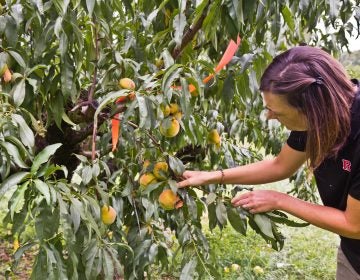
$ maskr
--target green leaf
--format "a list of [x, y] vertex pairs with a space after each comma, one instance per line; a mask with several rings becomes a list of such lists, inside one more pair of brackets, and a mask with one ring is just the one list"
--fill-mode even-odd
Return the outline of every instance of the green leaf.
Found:
[[10, 94], [12, 97], [15, 105], [18, 107], [22, 104], [25, 98], [25, 92], [26, 94], [25, 85], [25, 79], [22, 78], [12, 89], [10, 93]]
[[0, 186], [0, 197], [6, 193], [9, 189], [19, 184], [26, 176], [30, 175], [30, 173], [28, 172], [18, 172], [14, 174], [13, 174], [4, 180]]
[[56, 19], [54, 27], [54, 32], [57, 38], [60, 39], [60, 33], [63, 29], [62, 25], [63, 19], [64, 18], [60, 16]]
[[83, 255], [84, 255], [85, 259], [85, 266], [86, 270], [85, 271], [86, 279], [92, 279], [94, 275], [93, 273], [94, 265], [95, 258], [96, 258], [98, 254], [99, 248], [97, 245], [96, 240], [91, 240], [91, 242], [90, 244], [86, 244], [85, 250], [86, 250]]
[[18, 52], [12, 50], [8, 50], [8, 52], [16, 61], [21, 67], [25, 69], [27, 66], [24, 60]]
[[150, 127], [148, 107], [146, 103], [146, 101], [145, 97], [139, 96], [138, 95], [137, 100], [139, 107], [139, 112], [140, 122], [139, 127], [142, 128], [149, 129]]
[[0, 173], [2, 181], [9, 176], [10, 172], [11, 164], [12, 166], [11, 162], [10, 155], [6, 153], [0, 153]]
[[39, 192], [43, 195], [48, 205], [52, 204], [51, 203], [51, 199], [49, 187], [46, 183], [38, 179], [35, 179], [34, 182], [35, 186]]
[[55, 5], [58, 11], [61, 15], [64, 15], [66, 13], [68, 6], [70, 2], [70, 0], [54, 0], [53, 2]]
[[44, 8], [43, 1], [41, 0], [32, 0], [32, 4], [33, 3], [35, 4], [38, 11], [41, 15], [44, 13]]
[[49, 279], [48, 276], [49, 273], [48, 270], [46, 274], [44, 274], [44, 271], [46, 271], [48, 267], [47, 257], [46, 250], [45, 250], [42, 245], [39, 250], [33, 265], [32, 272], [32, 279], [40, 280], [44, 280]]
[[94, 8], [95, 4], [95, 0], [86, 0], [86, 4], [87, 8], [88, 11], [90, 16], [92, 15]]
[[185, 167], [181, 160], [176, 157], [170, 156], [169, 157], [169, 161], [170, 169], [173, 171], [175, 175], [180, 176], [185, 172]]
[[82, 180], [85, 185], [89, 183], [91, 181], [92, 177], [92, 170], [91, 166], [86, 166], [82, 169], [81, 174]]
[[55, 273], [54, 277], [58, 278], [59, 279], [67, 279], [67, 272], [66, 268], [64, 264], [63, 257], [62, 247], [58, 245], [55, 248], [54, 244], [50, 244], [50, 248], [47, 250], [53, 255], [52, 257], [53, 265], [55, 268]]
[[231, 1], [226, 1], [226, 5], [228, 9], [227, 12], [230, 16], [233, 21], [234, 25], [235, 26], [237, 30], [239, 30], [239, 26], [244, 23], [243, 14], [242, 1], [236, 0], [229, 0]]
[[35, 245], [38, 243], [33, 242], [27, 243], [19, 247], [17, 251], [14, 254], [14, 259], [16, 262], [20, 261], [23, 256], [24, 252], [30, 249]]
[[106, 248], [105, 246], [103, 250], [103, 258], [102, 262], [104, 274], [105, 279], [113, 279], [114, 277], [114, 265], [113, 260], [111, 255]]
[[[175, 30], [174, 39], [176, 43], [177, 47], [181, 45], [184, 29], [186, 25], [186, 17], [184, 13], [181, 12], [175, 16], [173, 20], [173, 26]], [[184, 0], [183, 2], [185, 2]]]
[[64, 59], [62, 64], [61, 65], [61, 89], [63, 93], [66, 97], [69, 96], [71, 96], [73, 88], [74, 68], [71, 62], [70, 58], [67, 57], [67, 55]]
[[[21, 211], [15, 212], [13, 213], [13, 217], [12, 222], [11, 220], [12, 226], [11, 231], [13, 235], [19, 234], [23, 232], [26, 227], [26, 220], [28, 216], [29, 212], [26, 202], [25, 201], [20, 210]], [[27, 184], [30, 181], [25, 181], [22, 186]]]
[[235, 83], [233, 75], [231, 71], [226, 78], [224, 82], [224, 86], [222, 92], [224, 104], [228, 105], [232, 104], [235, 92]]
[[[13, 194], [9, 202], [9, 208], [11, 219], [13, 222], [14, 220], [14, 215], [15, 213], [19, 213], [23, 208], [25, 204], [24, 205], [25, 200], [24, 199], [25, 191], [26, 191], [30, 181], [25, 181], [22, 185], [17, 188]], [[14, 231], [14, 226], [13, 229]]]
[[7, 22], [6, 20], [5, 36], [9, 45], [15, 47], [16, 44], [18, 40], [18, 27], [16, 22], [13, 17], [7, 16], [6, 18]]
[[270, 218], [269, 219], [266, 215], [260, 214], [255, 214], [254, 217], [254, 221], [259, 228], [262, 233], [267, 236], [271, 238], [275, 238], [272, 231], [272, 224]]
[[327, 0], [329, 4], [330, 8], [330, 18], [331, 16], [332, 20], [334, 20], [338, 17], [340, 10], [341, 5], [339, 1], [337, 0]]
[[294, 17], [288, 6], [284, 5], [284, 6], [281, 11], [281, 12], [286, 23], [289, 27], [291, 31], [293, 31], [295, 30], [295, 26]]
[[0, 142], [0, 146], [2, 146], [5, 150], [11, 157], [11, 158], [16, 165], [21, 168], [27, 168], [29, 167], [24, 161], [22, 158], [18, 149], [17, 146], [16, 146], [9, 142], [3, 141], [4, 142]]
[[206, 204], [209, 205], [211, 204], [216, 200], [217, 196], [215, 193], [212, 192], [208, 194], [206, 198]]
[[14, 122], [16, 122], [19, 126], [19, 130], [20, 138], [23, 144], [28, 147], [31, 148], [33, 148], [35, 144], [35, 137], [33, 131], [31, 130], [22, 116], [17, 114], [12, 114], [12, 118]]
[[250, 71], [249, 76], [249, 87], [254, 95], [257, 91], [258, 93], [259, 86], [257, 81], [256, 72], [254, 71]]
[[52, 175], [57, 171], [62, 171], [64, 173], [64, 177], [67, 177], [68, 173], [68, 171], [66, 167], [67, 166], [62, 165], [60, 166], [51, 164], [46, 170], [44, 174], [45, 179], [46, 178], [48, 178]]
[[114, 104], [117, 98], [121, 97], [122, 96], [127, 96], [129, 92], [129, 90], [123, 89], [118, 91], [113, 91], [107, 94], [101, 101], [96, 110], [94, 114], [94, 122], [96, 119], [96, 124], [97, 122], [97, 118], [99, 114], [104, 108], [110, 104]]
[[48, 67], [48, 66], [43, 64], [40, 64], [36, 65], [31, 68], [26, 69], [24, 75], [24, 76], [28, 76], [32, 73], [35, 72], [40, 73], [39, 69], [40, 70], [47, 69]]
[[49, 159], [56, 151], [62, 144], [58, 143], [57, 144], [53, 144], [46, 147], [38, 154], [35, 156], [32, 167], [31, 168], [31, 172], [32, 174], [36, 173], [42, 164], [48, 162]]
[[197, 259], [194, 258], [185, 264], [181, 271], [180, 278], [180, 280], [190, 280], [194, 279], [194, 275], [197, 264]]
[[155, 243], [153, 243], [150, 248], [148, 254], [150, 264], [151, 262], [152, 264], [155, 260], [158, 254], [158, 249], [159, 245]]
[[183, 246], [188, 242], [186, 241], [190, 240], [191, 236], [190, 232], [189, 227], [186, 223], [183, 228], [180, 231], [178, 235], [178, 238], [177, 238], [181, 246]]
[[227, 211], [225, 206], [223, 202], [219, 200], [216, 206], [216, 215], [217, 219], [221, 225], [225, 225], [227, 221]]
[[246, 220], [242, 219], [238, 212], [237, 213], [237, 209], [232, 207], [228, 207], [227, 210], [227, 216], [230, 223], [233, 228], [238, 232], [246, 236], [247, 226]]
[[74, 227], [74, 232], [76, 233], [78, 230], [80, 225], [81, 219], [81, 214], [83, 211], [82, 204], [77, 200], [73, 199], [71, 204], [70, 207], [70, 215], [72, 223]]
[[92, 177], [95, 179], [100, 175], [101, 171], [99, 163], [94, 163], [92, 167]]
[[[269, 212], [271, 213], [266, 213], [266, 214], [273, 222], [281, 224], [284, 224], [291, 227], [305, 227], [309, 225], [309, 223], [303, 222], [298, 222], [291, 220], [285, 215], [286, 216], [281, 216], [275, 212]], [[281, 212], [280, 212], [280, 213], [284, 214]]]
[[71, 120], [65, 112], [62, 112], [62, 120], [68, 124], [74, 127], [77, 125], [73, 122]]
[[179, 74], [182, 70], [182, 65], [180, 64], [174, 64], [169, 68], [167, 69], [162, 81], [162, 89], [164, 93], [167, 93], [170, 89], [171, 85], [175, 79], [179, 78]]
[[60, 218], [60, 214], [59, 207], [55, 208], [51, 207], [45, 204], [45, 201], [42, 201], [38, 207], [38, 209], [37, 207], [38, 213], [35, 219], [35, 228], [37, 236], [41, 243], [46, 241], [44, 240], [54, 237], [58, 230], [60, 223], [59, 224]]
[[216, 205], [213, 203], [208, 206], [208, 213], [209, 225], [209, 229], [212, 230], [216, 227], [217, 223], [216, 212]]
[[166, 69], [170, 67], [175, 63], [174, 59], [168, 49], [166, 48], [161, 54], [162, 59], [163, 57], [165, 67]]

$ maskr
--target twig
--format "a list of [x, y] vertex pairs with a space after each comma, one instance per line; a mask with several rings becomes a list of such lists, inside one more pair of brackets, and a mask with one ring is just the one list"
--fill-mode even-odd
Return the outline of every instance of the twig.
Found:
[[[92, 154], [92, 151], [84, 151], [84, 150], [80, 152], [80, 154], [88, 158], [91, 158]], [[99, 150], [95, 151], [97, 153], [95, 154], [99, 154]]]
[[132, 198], [132, 201], [134, 205], [134, 210], [136, 217], [139, 230], [140, 233], [141, 229], [139, 217], [137, 211], [135, 200]]
[[96, 143], [97, 127], [97, 119], [95, 119], [93, 128], [92, 139], [92, 161], [94, 161], [96, 157]]
[[79, 103], [70, 110], [70, 112], [74, 112], [75, 111], [79, 108], [83, 106], [91, 105], [93, 106], [92, 102], [93, 101], [87, 100]]
[[[161, 143], [158, 143], [157, 139], [147, 130], [145, 130], [146, 133], [155, 145], [159, 148], [162, 153], [166, 152], [162, 149], [162, 148], [160, 144]], [[130, 121], [127, 121], [127, 123], [131, 126], [135, 128], [139, 128], [139, 126], [134, 123]]]

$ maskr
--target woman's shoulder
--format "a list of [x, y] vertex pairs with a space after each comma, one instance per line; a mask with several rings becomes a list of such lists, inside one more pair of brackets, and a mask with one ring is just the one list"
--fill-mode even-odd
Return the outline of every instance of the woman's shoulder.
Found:
[[352, 114], [354, 114], [360, 116], [360, 83], [358, 79], [351, 79], [352, 83], [357, 86], [357, 90], [355, 94], [355, 98], [353, 103], [352, 106], [351, 110]]
[[352, 81], [356, 86], [357, 84], [357, 90], [356, 92], [354, 101], [351, 108], [351, 137], [354, 139], [360, 140], [360, 84], [358, 79], [352, 79]]

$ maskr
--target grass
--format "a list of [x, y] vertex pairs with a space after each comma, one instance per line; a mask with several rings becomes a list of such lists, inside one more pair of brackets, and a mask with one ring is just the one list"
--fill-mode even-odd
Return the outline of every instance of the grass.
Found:
[[14, 240], [9, 227], [4, 227], [3, 220], [6, 215], [7, 211], [7, 202], [11, 196], [11, 193], [6, 193], [0, 200], [0, 279], [5, 279], [5, 275], [8, 274], [8, 279], [15, 280], [21, 280], [30, 279], [31, 269], [33, 263], [34, 257], [33, 252], [27, 252], [23, 255], [19, 264], [15, 272], [11, 272], [10, 267], [13, 260], [14, 247], [13, 244]]
[[[336, 263], [336, 255], [338, 240], [336, 235], [312, 226], [301, 228], [293, 228], [283, 227], [281, 231], [286, 238], [284, 248], [280, 251], [275, 251], [258, 235], [251, 230], [247, 231], [249, 236], [245, 237], [236, 232], [230, 226], [224, 229], [221, 234], [219, 230], [207, 234], [211, 245], [217, 256], [217, 264], [223, 268], [222, 275], [222, 279], [283, 279], [307, 279], [311, 280], [320, 279], [335, 279]], [[254, 266], [262, 267], [263, 273], [254, 273]], [[232, 271], [231, 264], [237, 264], [240, 268], [236, 271]]]

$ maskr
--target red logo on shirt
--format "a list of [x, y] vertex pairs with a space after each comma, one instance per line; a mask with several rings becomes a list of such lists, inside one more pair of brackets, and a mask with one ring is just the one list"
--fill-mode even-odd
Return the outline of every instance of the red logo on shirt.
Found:
[[349, 160], [343, 159], [342, 158], [343, 170], [344, 170], [348, 172], [351, 172], [351, 162]]

